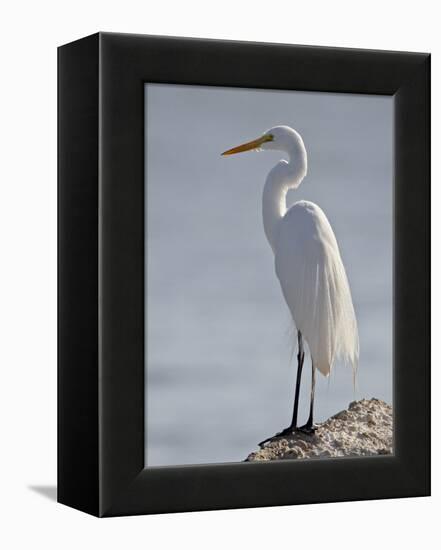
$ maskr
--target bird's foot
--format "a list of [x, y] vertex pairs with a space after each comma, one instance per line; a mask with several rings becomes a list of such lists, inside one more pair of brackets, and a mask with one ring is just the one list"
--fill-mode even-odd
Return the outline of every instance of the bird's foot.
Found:
[[303, 433], [307, 435], [314, 435], [317, 428], [318, 427], [314, 424], [310, 424], [308, 423], [304, 425], [298, 428], [297, 427], [297, 431]]
[[292, 435], [296, 430], [294, 427], [290, 426], [279, 432], [277, 433], [273, 436], [266, 439], [262, 441], [258, 444], [261, 448], [263, 446], [268, 442], [276, 438], [283, 437], [288, 435]]

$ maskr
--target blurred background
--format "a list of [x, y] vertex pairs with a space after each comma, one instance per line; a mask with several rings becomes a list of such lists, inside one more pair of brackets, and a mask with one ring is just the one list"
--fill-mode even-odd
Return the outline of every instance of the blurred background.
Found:
[[[308, 154], [308, 174], [299, 189], [288, 194], [288, 204], [303, 199], [314, 201], [324, 210], [335, 232], [351, 286], [360, 331], [360, 362], [355, 392], [350, 369], [337, 363], [329, 379], [317, 376], [315, 419], [318, 423], [344, 408], [354, 399], [376, 397], [392, 403], [393, 109], [393, 97], [148, 84], [145, 88], [146, 116], [146, 466], [152, 466], [242, 461], [264, 439], [290, 424], [296, 372], [294, 330], [274, 272], [273, 255], [262, 230], [261, 197], [266, 175], [282, 155], [276, 152], [247, 153], [222, 159], [221, 151], [261, 135], [264, 131], [277, 124], [291, 125], [302, 135]], [[310, 357], [304, 367], [299, 422], [306, 422], [309, 403]]]

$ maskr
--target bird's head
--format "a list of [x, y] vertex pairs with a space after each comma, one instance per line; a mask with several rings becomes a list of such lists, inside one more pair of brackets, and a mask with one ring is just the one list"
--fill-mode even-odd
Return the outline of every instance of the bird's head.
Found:
[[247, 151], [258, 150], [275, 150], [285, 152], [293, 156], [306, 156], [306, 151], [301, 136], [295, 130], [288, 126], [276, 126], [266, 131], [261, 137], [230, 149], [222, 153], [222, 156], [226, 156]]

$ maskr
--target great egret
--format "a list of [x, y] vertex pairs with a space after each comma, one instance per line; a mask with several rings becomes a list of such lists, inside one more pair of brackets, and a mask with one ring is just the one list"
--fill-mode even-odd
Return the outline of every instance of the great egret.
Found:
[[[303, 200], [295, 203], [287, 211], [286, 202], [287, 191], [298, 187], [307, 173], [307, 154], [301, 135], [288, 126], [275, 126], [256, 139], [225, 151], [223, 156], [259, 149], [280, 151], [288, 155], [288, 160], [280, 160], [269, 173], [263, 191], [263, 223], [265, 234], [275, 256], [275, 270], [285, 299], [297, 329], [298, 349], [298, 364], [292, 420], [290, 426], [276, 435], [286, 435], [298, 430], [311, 434], [315, 431], [313, 419], [316, 368], [327, 378], [338, 356], [353, 367], [354, 373], [357, 367], [359, 352], [358, 330], [348, 281], [335, 235], [325, 214], [316, 204]], [[303, 340], [307, 343], [311, 355], [312, 375], [309, 416], [305, 425], [298, 428], [297, 423], [300, 385], [305, 354]]]

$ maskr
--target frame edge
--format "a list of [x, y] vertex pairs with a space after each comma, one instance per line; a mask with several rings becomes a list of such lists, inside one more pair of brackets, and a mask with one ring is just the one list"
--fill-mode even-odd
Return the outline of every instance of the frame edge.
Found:
[[99, 514], [98, 405], [98, 148], [99, 35], [95, 34], [58, 48], [58, 370], [58, 489], [57, 500], [61, 503], [94, 515]]

